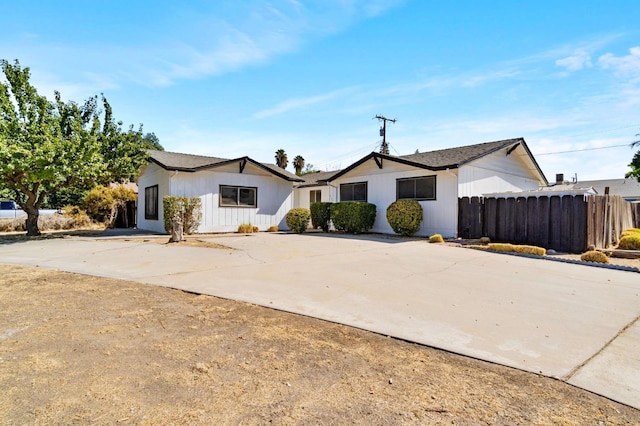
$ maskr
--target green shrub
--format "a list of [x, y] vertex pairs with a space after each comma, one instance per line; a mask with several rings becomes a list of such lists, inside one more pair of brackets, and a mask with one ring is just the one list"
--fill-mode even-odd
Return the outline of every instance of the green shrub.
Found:
[[201, 201], [199, 197], [189, 197], [165, 196], [163, 199], [163, 204], [164, 224], [166, 232], [171, 233], [172, 225], [173, 220], [180, 220], [183, 225], [183, 233], [188, 234], [195, 233], [200, 225], [201, 219]]
[[591, 250], [593, 251], [588, 251], [582, 254], [580, 258], [583, 261], [595, 262], [600, 263], [609, 263], [609, 260], [607, 256], [603, 253], [599, 251]]
[[311, 216], [311, 221], [313, 229], [321, 228], [324, 232], [328, 232], [331, 218], [331, 207], [333, 203], [329, 202], [317, 202], [311, 204], [310, 208]]
[[430, 236], [428, 241], [430, 242], [428, 243], [443, 243], [444, 241], [444, 240], [441, 234], [435, 234], [431, 236]]
[[355, 234], [367, 231], [373, 227], [376, 215], [376, 205], [365, 202], [359, 202], [347, 201], [333, 204], [331, 208], [331, 219], [335, 228], [338, 230]]
[[635, 235], [628, 235], [621, 238], [618, 244], [618, 249], [627, 250], [640, 250], [640, 234]]
[[297, 233], [302, 233], [306, 230], [310, 220], [311, 214], [309, 209], [305, 208], [293, 208], [287, 213], [286, 218], [286, 223], [290, 230]]
[[412, 236], [418, 231], [423, 220], [423, 210], [421, 204], [415, 200], [397, 200], [389, 205], [386, 211], [386, 217], [389, 224], [395, 233], [405, 236]]

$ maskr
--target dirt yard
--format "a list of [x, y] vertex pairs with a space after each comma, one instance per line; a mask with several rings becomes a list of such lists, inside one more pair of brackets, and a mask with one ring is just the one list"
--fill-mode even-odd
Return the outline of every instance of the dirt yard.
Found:
[[247, 304], [147, 285], [41, 269], [0, 265], [0, 423], [8, 425], [37, 424], [230, 424], [526, 424], [597, 425], [640, 424], [640, 411], [548, 378], [455, 355], [344, 326]]

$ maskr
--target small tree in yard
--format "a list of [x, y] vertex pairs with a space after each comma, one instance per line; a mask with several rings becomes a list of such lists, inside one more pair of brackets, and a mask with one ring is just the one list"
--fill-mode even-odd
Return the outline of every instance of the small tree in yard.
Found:
[[174, 224], [177, 223], [181, 225], [184, 233], [191, 234], [197, 231], [201, 221], [201, 201], [199, 197], [189, 197], [165, 196], [163, 199], [163, 209], [165, 230], [172, 235], [172, 241], [177, 240], [178, 242], [181, 238], [174, 237]]
[[80, 106], [73, 101], [63, 102], [60, 93], [55, 92], [55, 101], [51, 102], [39, 94], [29, 81], [30, 75], [29, 68], [22, 68], [18, 62], [11, 64], [5, 60], [0, 60], [0, 65], [7, 81], [0, 81], [0, 189], [7, 191], [27, 214], [26, 227], [28, 236], [39, 236], [38, 221], [39, 211], [47, 196], [68, 188], [86, 191], [98, 184], [106, 185], [112, 182], [121, 182], [135, 178], [141, 165], [147, 161], [146, 149], [152, 147], [157, 141], [146, 140], [142, 133], [142, 129], [123, 132], [119, 123], [114, 122], [108, 102], [102, 96], [102, 103], [105, 109], [104, 121], [98, 106], [98, 97], [92, 97]]

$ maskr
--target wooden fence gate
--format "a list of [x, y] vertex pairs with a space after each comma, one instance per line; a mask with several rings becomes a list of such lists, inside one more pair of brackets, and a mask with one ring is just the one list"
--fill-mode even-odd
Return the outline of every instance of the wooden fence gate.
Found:
[[582, 253], [591, 243], [597, 247], [606, 247], [617, 242], [620, 232], [625, 229], [637, 226], [640, 213], [640, 206], [630, 204], [618, 196], [567, 196], [552, 196], [505, 198], [464, 197], [459, 199], [458, 220], [458, 236], [464, 238], [479, 238], [487, 235], [491, 240], [533, 245], [567, 252]]

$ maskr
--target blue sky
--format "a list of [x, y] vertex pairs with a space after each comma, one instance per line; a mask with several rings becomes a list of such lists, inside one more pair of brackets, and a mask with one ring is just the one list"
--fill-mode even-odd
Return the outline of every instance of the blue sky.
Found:
[[298, 155], [321, 170], [342, 168], [374, 150], [381, 141], [376, 114], [398, 119], [386, 131], [392, 154], [398, 155], [523, 136], [550, 181], [557, 172], [583, 180], [623, 177], [634, 151], [628, 146], [640, 131], [640, 4], [637, 0], [595, 1], [480, 2], [473, 0], [442, 2], [419, 0], [369, 0], [125, 1], [44, 1], [16, 2], [3, 6], [3, 24], [0, 28], [0, 57], [31, 68], [33, 81], [40, 93], [52, 98], [54, 89], [61, 91], [64, 98], [80, 101], [103, 92], [113, 106], [116, 117], [127, 125], [144, 123], [144, 130], [156, 133], [166, 150], [231, 158], [247, 155], [261, 162], [274, 162], [274, 151], [283, 147], [291, 160]]

